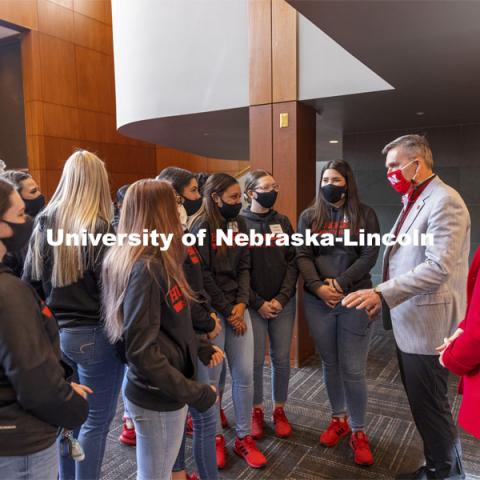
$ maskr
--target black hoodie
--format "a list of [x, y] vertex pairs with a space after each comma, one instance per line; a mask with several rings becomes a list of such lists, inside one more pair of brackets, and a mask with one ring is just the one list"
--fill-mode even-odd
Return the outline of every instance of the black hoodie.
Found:
[[148, 266], [145, 259], [141, 257], [135, 264], [130, 275], [122, 306], [124, 321], [123, 337], [127, 362], [129, 367], [127, 378], [126, 395], [129, 400], [146, 409], [158, 411], [170, 411], [177, 410], [188, 404], [200, 411], [205, 411], [215, 403], [216, 396], [210, 386], [194, 381], [198, 357], [206, 366], [215, 350], [208, 344], [199, 345], [198, 340], [193, 330], [190, 306], [177, 285], [168, 286], [160, 262], [153, 259]]
[[[204, 245], [196, 245], [205, 266], [204, 285], [207, 292], [210, 296], [212, 306], [225, 317], [229, 317], [235, 304], [243, 303], [248, 305], [250, 293], [250, 258], [249, 247], [227, 247], [225, 252], [220, 252], [215, 245], [215, 232], [212, 232], [207, 221], [197, 218], [190, 228], [191, 233], [198, 234], [199, 230], [206, 229]], [[228, 222], [229, 225], [236, 225], [238, 232], [247, 233], [246, 220], [239, 216]], [[223, 221], [222, 230], [227, 232], [227, 221]]]
[[47, 310], [43, 314], [40, 301], [32, 288], [13, 275], [9, 269], [0, 262], [0, 452], [0, 456], [15, 456], [32, 454], [48, 448], [55, 442], [59, 427], [71, 429], [77, 428], [86, 420], [88, 413], [88, 404], [80, 395], [76, 394], [65, 379], [66, 373], [60, 361], [61, 357], [58, 330], [55, 320]]
[[[291, 246], [273, 246], [269, 247], [252, 247], [250, 251], [251, 263], [250, 279], [251, 277], [250, 306], [258, 311], [264, 302], [276, 299], [283, 307], [295, 295], [298, 272], [295, 259], [295, 248]], [[253, 230], [264, 235], [272, 232], [272, 228], [277, 232], [279, 225], [284, 234], [293, 235], [293, 229], [288, 218], [272, 209], [265, 214], [251, 212], [250, 206], [242, 211], [242, 216], [246, 222], [248, 230]]]
[[[370, 272], [376, 262], [379, 252], [379, 246], [351, 246], [345, 245], [336, 241], [334, 246], [309, 246], [305, 245], [297, 248], [297, 264], [304, 281], [304, 288], [314, 295], [317, 289], [323, 284], [326, 278], [335, 278], [345, 294], [364, 288], [372, 287]], [[342, 235], [342, 230], [350, 228], [349, 223], [344, 214], [344, 209], [332, 207], [330, 224], [324, 227], [318, 232], [311, 233], [332, 233], [337, 237]], [[378, 220], [374, 210], [368, 205], [360, 204], [365, 220], [364, 233], [380, 233]], [[298, 232], [304, 234], [306, 229], [312, 229], [314, 209], [311, 207], [302, 212], [299, 219]], [[355, 237], [352, 231], [351, 238], [355, 241]]]
[[[32, 280], [31, 269], [30, 265], [25, 265], [23, 279], [32, 285], [54, 314], [60, 328], [95, 325], [101, 324], [101, 274], [103, 259], [107, 249], [101, 241], [94, 249], [94, 257], [91, 268], [86, 270], [81, 278], [75, 283], [62, 287], [52, 287], [51, 278], [53, 266], [53, 249], [58, 247], [50, 246], [47, 242], [47, 232], [49, 222], [45, 216], [41, 216], [35, 221], [39, 221], [42, 235], [40, 248], [42, 253], [43, 267], [43, 273], [41, 281]], [[113, 228], [105, 222], [99, 220], [96, 231], [98, 233], [113, 233]]]

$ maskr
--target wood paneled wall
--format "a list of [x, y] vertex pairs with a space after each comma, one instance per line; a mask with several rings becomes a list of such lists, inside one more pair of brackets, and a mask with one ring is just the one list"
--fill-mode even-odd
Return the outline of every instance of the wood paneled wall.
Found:
[[[297, 11], [284, 0], [250, 0], [248, 4], [249, 10], [249, 41], [250, 109], [249, 113], [250, 125], [250, 165], [252, 169], [265, 169], [271, 172], [281, 187], [275, 207], [278, 211], [288, 216], [292, 224], [296, 226], [299, 215], [309, 204], [315, 196], [315, 110], [299, 102], [297, 96]], [[294, 365], [299, 366], [314, 353], [314, 346], [307, 327], [302, 306], [302, 288], [300, 284], [297, 300], [297, 316], [292, 341], [291, 358]], [[280, 114], [288, 115], [288, 125], [280, 127]]]
[[0, 19], [31, 30], [22, 37], [22, 58], [28, 162], [30, 171], [39, 182], [46, 195], [50, 196], [56, 187], [65, 161], [75, 148], [83, 148], [96, 152], [106, 163], [113, 191], [123, 184], [132, 182], [140, 178], [155, 176], [164, 166], [176, 164], [197, 171], [217, 171], [224, 170], [236, 174], [244, 162], [209, 159], [127, 138], [116, 131], [114, 74], [110, 0], [0, 0]]
[[32, 30], [22, 38], [22, 55], [27, 145], [29, 168], [48, 196], [52, 194], [58, 182], [65, 161], [75, 148], [85, 148], [95, 152], [106, 162], [113, 189], [142, 177], [154, 175], [156, 168], [156, 150], [154, 145], [130, 139], [117, 133], [116, 128], [112, 34], [110, 0], [1, 0], [0, 5], [0, 18]]
[[223, 172], [233, 175], [235, 175], [248, 166], [250, 162], [247, 160], [228, 160], [216, 159], [193, 154], [167, 147], [157, 146], [156, 152], [157, 164], [157, 173], [161, 171], [165, 167], [173, 165], [195, 172], [206, 172], [210, 173]]

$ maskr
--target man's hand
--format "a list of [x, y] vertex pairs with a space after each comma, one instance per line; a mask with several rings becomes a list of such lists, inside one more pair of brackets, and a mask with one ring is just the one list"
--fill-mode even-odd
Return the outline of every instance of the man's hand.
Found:
[[212, 368], [216, 366], [221, 364], [224, 359], [224, 353], [222, 349], [215, 345], [211, 345], [214, 349], [215, 350], [210, 359], [208, 366], [208, 368]]
[[348, 308], [354, 308], [354, 307], [358, 310], [364, 309], [370, 319], [374, 318], [379, 312], [381, 309], [381, 296], [372, 289], [363, 289], [349, 294], [342, 300], [342, 305]]
[[221, 321], [217, 315], [213, 312], [209, 315], [214, 319], [215, 323], [215, 326], [213, 330], [207, 334], [208, 339], [212, 340], [217, 337], [220, 333], [222, 329], [222, 326]]
[[330, 308], [334, 308], [342, 299], [343, 295], [335, 291], [335, 290], [330, 284], [326, 284], [319, 287], [316, 291], [316, 295], [324, 301]]
[[87, 386], [80, 384], [79, 384], [72, 382], [71, 385], [72, 389], [79, 395], [86, 400], [87, 400], [88, 394], [93, 394], [93, 391]]

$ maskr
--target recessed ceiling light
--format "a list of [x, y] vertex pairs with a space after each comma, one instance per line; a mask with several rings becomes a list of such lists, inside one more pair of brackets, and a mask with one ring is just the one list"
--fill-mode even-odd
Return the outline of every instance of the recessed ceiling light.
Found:
[[332, 144], [337, 144], [340, 142], [337, 140], [329, 140], [329, 143]]
[[425, 112], [421, 111], [420, 111], [415, 113], [417, 114], [415, 115], [420, 116], [424, 115]]

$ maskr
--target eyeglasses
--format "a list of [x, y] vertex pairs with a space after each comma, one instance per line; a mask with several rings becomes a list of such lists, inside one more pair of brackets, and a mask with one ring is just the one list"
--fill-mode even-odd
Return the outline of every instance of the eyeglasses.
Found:
[[274, 184], [274, 185], [267, 187], [257, 187], [256, 190], [263, 192], [269, 192], [273, 191], [278, 192], [280, 187], [279, 186], [278, 184]]

